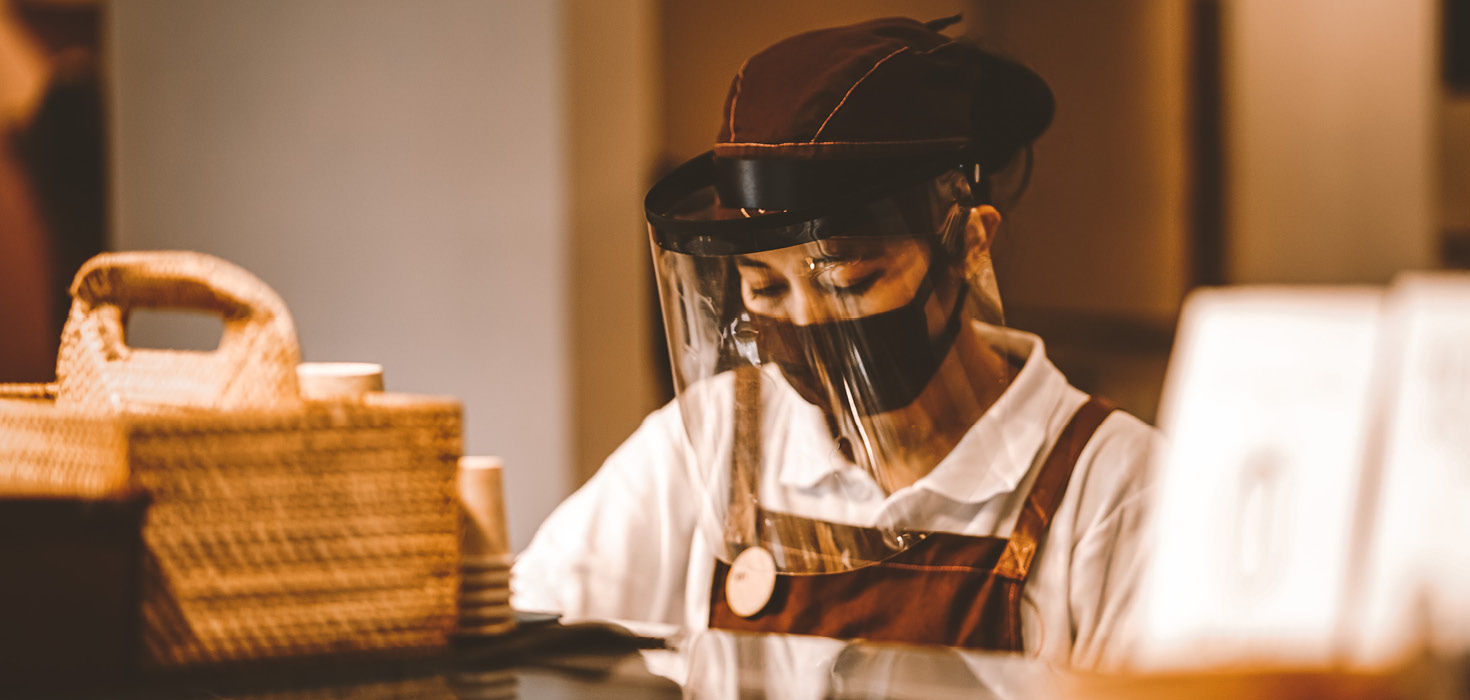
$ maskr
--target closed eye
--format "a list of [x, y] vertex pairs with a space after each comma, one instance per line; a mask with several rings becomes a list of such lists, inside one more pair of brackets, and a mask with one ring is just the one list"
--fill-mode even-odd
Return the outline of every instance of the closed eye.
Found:
[[749, 290], [752, 295], [758, 297], [772, 298], [784, 294], [788, 287], [787, 283], [781, 282], [774, 282], [769, 284], [759, 285], [750, 285]]
[[885, 274], [885, 270], [879, 269], [868, 274], [851, 283], [845, 284], [829, 284], [825, 285], [829, 291], [840, 296], [855, 296], [863, 294], [872, 288]]

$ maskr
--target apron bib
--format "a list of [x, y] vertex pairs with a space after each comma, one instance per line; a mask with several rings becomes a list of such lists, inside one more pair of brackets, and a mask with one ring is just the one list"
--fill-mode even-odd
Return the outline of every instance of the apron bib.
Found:
[[[1073, 414], [1041, 467], [1010, 537], [970, 536], [940, 532], [925, 533], [920, 541], [881, 561], [850, 570], [808, 574], [778, 574], [769, 601], [756, 613], [744, 618], [729, 608], [725, 589], [731, 565], [717, 559], [710, 599], [709, 627], [738, 631], [797, 634], [887, 642], [942, 645], [985, 650], [1022, 651], [1021, 591], [1063, 497], [1081, 451], [1114, 406], [1094, 396]], [[877, 530], [803, 519], [803, 530], [834, 542], [881, 536]], [[799, 519], [790, 515], [752, 508], [731, 510], [756, 531], [756, 541], [769, 542], [763, 533], [783, 531], [780, 522]], [[752, 490], [755, 483], [749, 455], [736, 455], [737, 483], [747, 481]], [[800, 553], [800, 545], [780, 548], [782, 557]], [[738, 437], [751, 438], [751, 427], [736, 426]], [[740, 415], [736, 423], [746, 423], [749, 416]]]

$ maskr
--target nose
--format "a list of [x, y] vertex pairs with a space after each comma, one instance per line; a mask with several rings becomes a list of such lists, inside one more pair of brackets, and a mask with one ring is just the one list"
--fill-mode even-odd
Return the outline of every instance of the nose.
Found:
[[810, 325], [831, 320], [832, 312], [829, 302], [822, 293], [801, 282], [793, 281], [790, 288], [783, 301], [783, 308], [789, 321], [796, 325]]

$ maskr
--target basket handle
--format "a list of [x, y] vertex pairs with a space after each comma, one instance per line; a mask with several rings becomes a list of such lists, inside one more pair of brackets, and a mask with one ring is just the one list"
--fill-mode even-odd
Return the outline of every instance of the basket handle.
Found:
[[[279, 296], [251, 273], [222, 259], [200, 253], [180, 251], [102, 253], [82, 265], [71, 286], [73, 302], [63, 333], [58, 361], [58, 403], [97, 405], [153, 404], [224, 409], [276, 406], [300, 400], [294, 371], [301, 357], [292, 319]], [[125, 327], [130, 312], [137, 308], [190, 309], [221, 315], [224, 328], [218, 348], [210, 353], [128, 348]]]

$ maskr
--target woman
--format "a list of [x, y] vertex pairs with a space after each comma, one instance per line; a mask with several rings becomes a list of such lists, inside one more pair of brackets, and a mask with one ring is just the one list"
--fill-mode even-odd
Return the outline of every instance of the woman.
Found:
[[1136, 588], [1146, 455], [1155, 435], [1146, 425], [1068, 386], [1035, 336], [1005, 329], [989, 257], [1010, 172], [1029, 167], [1030, 145], [1052, 120], [1052, 93], [1029, 69], [938, 33], [946, 24], [884, 19], [792, 36], [749, 59], [732, 82], [718, 144], [653, 186], [646, 203], [676, 386], [677, 400], [652, 414], [589, 482], [552, 514], [515, 566], [514, 604], [566, 615], [1026, 652], [1092, 666], [1117, 653], [1114, 639]]

